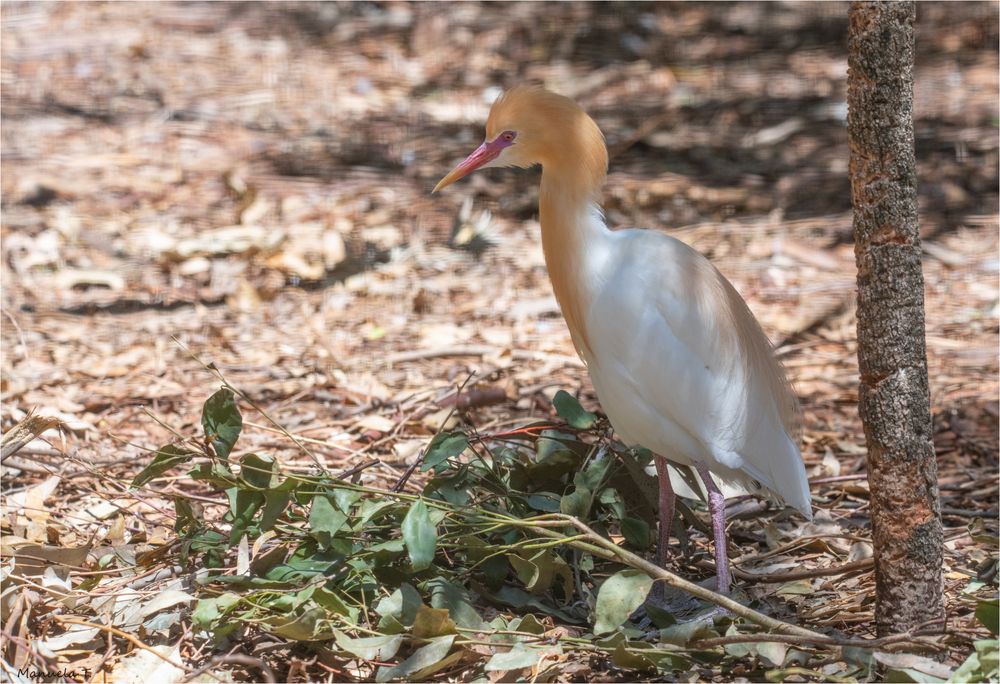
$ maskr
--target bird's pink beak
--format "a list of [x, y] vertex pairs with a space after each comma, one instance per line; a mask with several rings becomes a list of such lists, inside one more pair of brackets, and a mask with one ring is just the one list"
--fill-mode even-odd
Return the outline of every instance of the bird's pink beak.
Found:
[[497, 139], [483, 143], [463, 161], [438, 182], [432, 192], [436, 192], [451, 184], [476, 170], [483, 167], [498, 157], [502, 150], [511, 144], [511, 141], [505, 140], [501, 137], [497, 137]]

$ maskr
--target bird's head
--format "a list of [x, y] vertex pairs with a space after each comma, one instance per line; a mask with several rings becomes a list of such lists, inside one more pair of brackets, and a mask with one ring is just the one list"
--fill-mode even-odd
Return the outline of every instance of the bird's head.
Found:
[[599, 184], [607, 170], [607, 153], [602, 134], [596, 124], [573, 100], [536, 86], [518, 86], [502, 94], [493, 105], [487, 120], [485, 141], [436, 185], [435, 192], [480, 168], [502, 167], [563, 166], [568, 169], [584, 170]]

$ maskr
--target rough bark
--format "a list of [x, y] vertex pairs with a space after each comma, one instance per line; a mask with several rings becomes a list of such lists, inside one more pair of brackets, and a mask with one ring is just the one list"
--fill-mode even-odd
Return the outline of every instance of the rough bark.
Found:
[[861, 378], [859, 408], [867, 443], [876, 580], [876, 625], [879, 635], [905, 631], [943, 616], [942, 531], [930, 410], [924, 322], [924, 289], [918, 229], [912, 106], [915, 7], [913, 2], [853, 2], [849, 11], [848, 126], [858, 292], [858, 353]]

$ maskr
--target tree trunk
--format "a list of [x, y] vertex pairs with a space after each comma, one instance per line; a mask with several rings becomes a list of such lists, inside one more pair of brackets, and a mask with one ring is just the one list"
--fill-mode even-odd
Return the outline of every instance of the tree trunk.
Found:
[[942, 530], [930, 410], [924, 322], [924, 289], [918, 228], [912, 104], [915, 6], [913, 2], [853, 2], [849, 11], [848, 126], [858, 292], [858, 351], [860, 374], [859, 408], [867, 442], [876, 581], [876, 625], [879, 636], [904, 631], [943, 617]]

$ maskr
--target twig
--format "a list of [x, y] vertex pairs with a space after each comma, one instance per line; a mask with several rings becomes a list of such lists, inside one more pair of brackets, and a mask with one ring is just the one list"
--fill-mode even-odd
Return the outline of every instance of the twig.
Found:
[[153, 648], [145, 644], [137, 638], [114, 627], [79, 619], [62, 617], [58, 615], [52, 615], [53, 619], [63, 624], [73, 624], [97, 629], [127, 640], [135, 647], [149, 652], [171, 665], [186, 672], [190, 672], [190, 668], [175, 662], [160, 653]]
[[743, 579], [750, 579], [762, 583], [775, 583], [826, 576], [848, 574], [868, 570], [874, 566], [874, 558], [868, 558], [832, 567], [798, 570], [780, 573], [754, 573], [734, 567], [733, 571], [735, 575]]
[[277, 681], [273, 672], [269, 666], [260, 658], [255, 658], [249, 655], [234, 653], [213, 657], [209, 662], [188, 674], [182, 681], [188, 682], [205, 673], [210, 669], [218, 665], [225, 664], [236, 664], [258, 669], [263, 677], [262, 681], [271, 683]]
[[[298, 439], [303, 442], [337, 450], [342, 451], [350, 455], [357, 456], [363, 455], [362, 451], [324, 440], [297, 435]], [[285, 435], [284, 430], [266, 425], [261, 424], [248, 420], [244, 420], [243, 424], [263, 431]]]
[[[503, 350], [499, 348], [487, 346], [470, 346], [466, 347], [448, 347], [400, 352], [386, 356], [384, 361], [387, 365], [420, 360], [456, 356], [475, 356], [480, 357], [500, 354]], [[516, 349], [511, 351], [511, 358], [518, 360], [547, 361], [552, 360], [558, 360], [572, 367], [584, 367], [580, 358], [564, 355]]]
[[[812, 638], [827, 638], [819, 633], [770, 617], [741, 604], [726, 596], [686, 580], [630, 552], [598, 534], [577, 518], [554, 513], [550, 518], [553, 523], [559, 525], [572, 525], [584, 535], [588, 544], [602, 548], [607, 552], [601, 555], [610, 560], [616, 559], [647, 574], [654, 579], [699, 598], [719, 606], [740, 617], [766, 628], [780, 633]], [[563, 538], [562, 534], [546, 529], [546, 522], [542, 518], [523, 522], [524, 526], [536, 533], [551, 538]], [[581, 542], [571, 541], [567, 544], [574, 547]]]
[[335, 476], [337, 479], [346, 480], [363, 471], [374, 466], [383, 464], [380, 459], [373, 459], [342, 472]]
[[811, 485], [825, 484], [848, 481], [863, 480], [867, 479], [867, 472], [863, 472], [859, 473], [825, 477], [817, 478], [809, 480], [810, 487]]
[[744, 643], [767, 642], [795, 644], [810, 643], [823, 646], [828, 646], [875, 649], [882, 649], [888, 646], [911, 645], [925, 646], [937, 650], [945, 648], [938, 643], [918, 638], [920, 634], [912, 632], [907, 632], [874, 639], [839, 639], [835, 637], [824, 636], [820, 638], [811, 638], [797, 635], [779, 634], [739, 634], [696, 640], [688, 645], [694, 649], [705, 649], [734, 644]]

